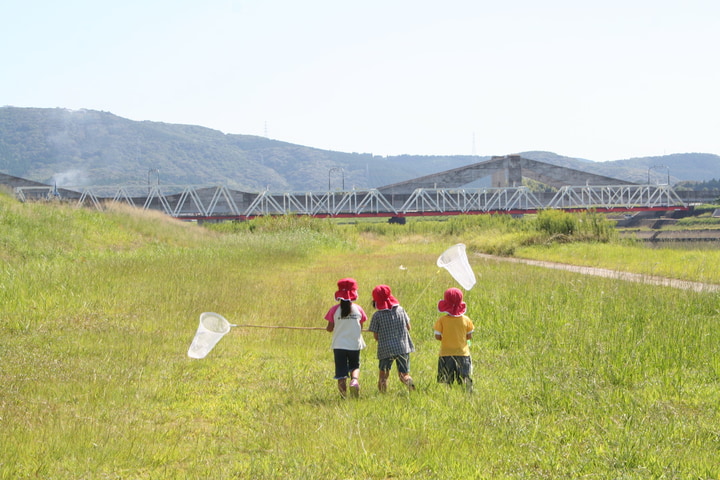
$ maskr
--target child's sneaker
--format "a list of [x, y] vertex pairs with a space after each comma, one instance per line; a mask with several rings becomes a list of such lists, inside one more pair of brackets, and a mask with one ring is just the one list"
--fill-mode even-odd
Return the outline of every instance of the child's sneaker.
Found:
[[352, 396], [356, 398], [359, 396], [360, 385], [357, 379], [352, 379], [350, 383], [350, 391]]

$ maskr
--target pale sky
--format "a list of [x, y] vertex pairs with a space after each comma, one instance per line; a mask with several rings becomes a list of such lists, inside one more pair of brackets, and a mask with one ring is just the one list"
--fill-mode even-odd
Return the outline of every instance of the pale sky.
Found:
[[128, 119], [199, 125], [227, 133], [257, 135], [316, 148], [381, 155], [502, 155], [537, 149], [598, 161], [689, 152], [720, 154], [720, 6], [719, 0], [434, 0], [122, 0], [6, 0], [0, 3], [0, 106], [103, 110]]

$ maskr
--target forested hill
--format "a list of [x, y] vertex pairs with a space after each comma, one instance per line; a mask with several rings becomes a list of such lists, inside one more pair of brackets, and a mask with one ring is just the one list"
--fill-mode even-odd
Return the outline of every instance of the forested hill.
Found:
[[[0, 172], [45, 183], [57, 182], [58, 186], [144, 184], [159, 177], [162, 184], [221, 184], [248, 191], [269, 189], [275, 191], [323, 191], [328, 188], [377, 187], [490, 159], [492, 155], [503, 155], [518, 152], [491, 152], [486, 156], [401, 156], [385, 157], [364, 153], [348, 153], [323, 150], [250, 135], [228, 134], [198, 126], [127, 120], [105, 111], [0, 107]], [[593, 162], [565, 157], [549, 152], [520, 152], [528, 158], [637, 182], [646, 182], [649, 168], [660, 164], [667, 166], [673, 183], [682, 180], [703, 181], [720, 178], [720, 157], [712, 154], [691, 153], [606, 162]], [[664, 174], [664, 170], [653, 168], [652, 175]]]

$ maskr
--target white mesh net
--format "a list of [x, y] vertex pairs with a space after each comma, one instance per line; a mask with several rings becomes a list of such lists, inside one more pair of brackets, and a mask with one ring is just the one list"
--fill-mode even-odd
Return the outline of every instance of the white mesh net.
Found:
[[437, 265], [442, 268], [445, 268], [464, 289], [469, 290], [475, 285], [476, 281], [475, 275], [469, 263], [466, 253], [466, 246], [461, 243], [451, 247], [441, 254], [437, 261]]
[[189, 357], [198, 359], [203, 358], [209, 353], [224, 335], [230, 331], [231, 325], [223, 316], [212, 312], [205, 312], [200, 315], [200, 322], [194, 338], [189, 348], [188, 353]]

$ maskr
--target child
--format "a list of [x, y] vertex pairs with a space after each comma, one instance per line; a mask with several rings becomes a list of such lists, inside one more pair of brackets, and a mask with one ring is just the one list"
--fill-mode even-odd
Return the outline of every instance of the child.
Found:
[[410, 318], [393, 295], [389, 286], [385, 285], [377, 285], [372, 292], [373, 300], [373, 305], [378, 311], [373, 314], [369, 329], [373, 334], [378, 343], [379, 375], [378, 388], [381, 393], [385, 393], [387, 388], [387, 381], [393, 362], [397, 364], [399, 379], [412, 391], [416, 389], [413, 380], [409, 374], [410, 366], [409, 353], [414, 351], [414, 346], [409, 334], [410, 326]]
[[468, 342], [472, 337], [474, 326], [472, 322], [465, 314], [467, 306], [463, 299], [463, 292], [456, 288], [450, 288], [445, 291], [443, 300], [438, 303], [438, 310], [446, 315], [439, 318], [434, 325], [435, 338], [441, 342], [438, 364], [438, 372], [437, 381], [451, 386], [454, 381], [464, 384], [467, 391], [472, 393], [472, 362]]
[[362, 336], [362, 325], [367, 319], [366, 314], [362, 308], [353, 302], [358, 299], [357, 290], [357, 282], [351, 278], [345, 278], [338, 281], [338, 290], [335, 294], [335, 298], [339, 303], [331, 308], [324, 317], [328, 322], [326, 330], [333, 333], [332, 342], [332, 348], [334, 352], [335, 370], [335, 378], [338, 382], [338, 388], [342, 397], [346, 397], [347, 389], [346, 379], [350, 376], [350, 386], [351, 394], [356, 398], [359, 394], [360, 352], [366, 345]]

